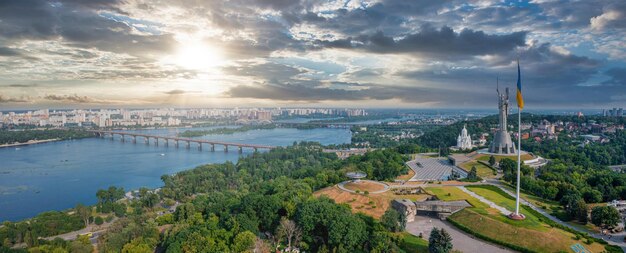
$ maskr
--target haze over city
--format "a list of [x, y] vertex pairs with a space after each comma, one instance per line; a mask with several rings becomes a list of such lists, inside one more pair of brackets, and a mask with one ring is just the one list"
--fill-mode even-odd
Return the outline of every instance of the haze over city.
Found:
[[494, 100], [497, 76], [501, 85], [513, 88], [516, 76], [515, 64], [518, 57], [524, 74], [525, 94], [529, 108], [603, 108], [623, 105], [626, 100], [626, 47], [625, 42], [626, 4], [622, 1], [561, 1], [557, 0], [511, 1], [299, 1], [269, 0], [247, 1], [150, 1], [137, 0], [99, 1], [53, 1], [27, 0], [0, 2], [0, 105], [5, 109], [132, 107], [176, 106], [181, 107], [285, 106], [450, 108], [465, 107], [488, 107]]

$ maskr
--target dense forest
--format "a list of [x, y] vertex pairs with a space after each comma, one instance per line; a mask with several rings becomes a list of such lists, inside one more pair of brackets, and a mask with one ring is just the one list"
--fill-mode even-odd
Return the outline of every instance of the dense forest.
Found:
[[16, 131], [0, 130], [0, 144], [3, 144], [19, 142], [26, 142], [30, 140], [35, 140], [58, 139], [62, 140], [75, 139], [86, 138], [93, 137], [93, 134], [83, 130], [77, 130], [71, 129], [67, 130], [61, 129], [49, 129], [47, 130], [24, 130]]
[[[363, 214], [353, 214], [348, 206], [336, 204], [332, 199], [312, 197], [315, 190], [346, 180], [345, 172], [357, 169], [367, 170], [372, 178], [389, 179], [405, 171], [405, 166], [401, 166], [407, 158], [393, 150], [379, 150], [358, 158], [341, 160], [333, 153], [324, 153], [317, 143], [301, 143], [285, 148], [278, 148], [265, 153], [255, 153], [234, 163], [204, 165], [172, 175], [162, 175], [164, 185], [158, 193], [142, 189], [137, 200], [129, 202], [119, 201], [123, 196], [123, 189], [113, 187], [97, 191], [98, 204], [84, 213], [82, 206], [77, 206], [73, 214], [53, 212], [64, 217], [63, 227], [55, 227], [49, 222], [42, 226], [37, 222], [41, 217], [17, 223], [6, 222], [0, 230], [0, 252], [10, 252], [9, 247], [26, 241], [30, 252], [90, 252], [70, 250], [82, 245], [34, 239], [43, 236], [48, 236], [82, 228], [95, 216], [107, 216], [112, 223], [107, 232], [98, 238], [98, 252], [153, 252], [155, 248], [169, 252], [249, 252], [253, 249], [264, 250], [293, 247], [310, 252], [404, 252], [399, 246], [401, 239], [396, 233], [400, 224], [405, 223], [405, 217], [391, 210], [382, 223]], [[175, 212], [158, 211], [175, 206]], [[62, 222], [59, 218], [52, 221], [53, 225]]]
[[611, 140], [607, 143], [590, 143], [582, 147], [580, 142], [569, 137], [567, 132], [559, 134], [559, 139], [545, 140], [541, 142], [537, 142], [532, 140], [526, 140], [522, 142], [522, 148], [527, 151], [539, 154], [552, 159], [558, 159], [564, 162], [579, 165], [586, 167], [597, 167], [600, 165], [613, 165], [626, 164], [626, 131], [622, 130], [618, 130], [613, 134], [605, 134]]

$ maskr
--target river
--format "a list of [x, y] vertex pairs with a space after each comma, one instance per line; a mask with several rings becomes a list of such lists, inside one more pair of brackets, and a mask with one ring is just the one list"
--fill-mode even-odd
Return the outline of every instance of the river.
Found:
[[[245, 149], [242, 155], [234, 149], [224, 153], [221, 147], [216, 145], [216, 151], [212, 153], [207, 145], [201, 152], [194, 144], [191, 149], [185, 149], [182, 142], [179, 149], [171, 145], [165, 147], [162, 142], [157, 147], [153, 144], [147, 145], [139, 137], [136, 144], [129, 141], [122, 143], [116, 136], [116, 140], [93, 138], [63, 141], [16, 147], [0, 148], [0, 221], [9, 220], [13, 221], [31, 217], [41, 212], [51, 210], [61, 210], [73, 207], [78, 203], [95, 204], [96, 200], [95, 194], [97, 190], [112, 186], [123, 187], [128, 190], [145, 186], [151, 188], [162, 186], [160, 177], [165, 174], [171, 174], [203, 164], [238, 160], [240, 156], [252, 153], [252, 149]], [[220, 141], [278, 146], [289, 146], [295, 141], [313, 141], [325, 144], [350, 143], [351, 135], [349, 129], [335, 129], [321, 128], [305, 130], [277, 128], [234, 133], [230, 135], [211, 135], [197, 138]], [[167, 128], [169, 129], [138, 130], [135, 132], [173, 136], [190, 128]], [[207, 128], [195, 128], [198, 130]]]

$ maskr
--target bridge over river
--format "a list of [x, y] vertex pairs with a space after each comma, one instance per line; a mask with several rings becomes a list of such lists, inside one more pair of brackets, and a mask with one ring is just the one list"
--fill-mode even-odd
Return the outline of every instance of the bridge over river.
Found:
[[180, 142], [185, 143], [185, 148], [191, 148], [192, 143], [196, 144], [199, 150], [202, 150], [203, 144], [210, 145], [210, 150], [215, 152], [215, 145], [220, 145], [224, 147], [224, 151], [228, 153], [229, 147], [236, 147], [240, 153], [243, 152], [243, 148], [252, 148], [255, 152], [259, 149], [271, 149], [276, 148], [275, 146], [252, 144], [248, 144], [227, 142], [196, 139], [174, 137], [168, 136], [161, 136], [137, 133], [112, 131], [96, 130], [91, 130], [92, 133], [99, 137], [104, 138], [108, 136], [113, 140], [115, 135], [119, 135], [122, 142], [126, 142], [128, 137], [132, 143], [137, 143], [137, 137], [143, 138], [146, 145], [150, 145], [150, 139], [152, 139], [154, 144], [158, 147], [160, 139], [165, 146], [169, 146], [171, 141], [178, 148]]

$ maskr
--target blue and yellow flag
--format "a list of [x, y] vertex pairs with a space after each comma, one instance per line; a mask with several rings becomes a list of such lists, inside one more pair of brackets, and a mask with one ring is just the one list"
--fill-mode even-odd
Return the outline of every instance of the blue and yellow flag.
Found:
[[524, 105], [524, 103], [522, 95], [521, 76], [521, 73], [519, 63], [519, 59], [518, 62], [518, 70], [517, 89], [517, 93], [516, 95], [518, 107], [521, 109], [523, 109]]

